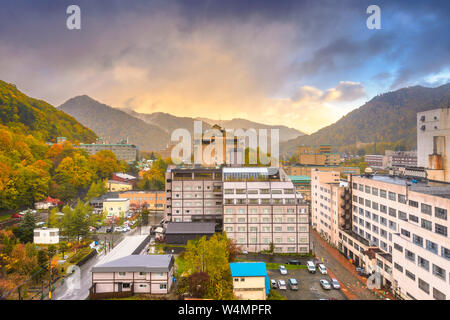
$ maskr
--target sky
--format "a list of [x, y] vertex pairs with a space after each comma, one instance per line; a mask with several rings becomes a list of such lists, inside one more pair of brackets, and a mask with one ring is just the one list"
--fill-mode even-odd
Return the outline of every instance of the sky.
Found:
[[[127, 108], [143, 113], [166, 112], [178, 116], [205, 117], [221, 120], [243, 118], [263, 123], [284, 125], [309, 133], [333, 123], [347, 113], [382, 93], [413, 85], [435, 87], [450, 82], [450, 1], [373, 1], [229, 0], [85, 0], [0, 0], [0, 80], [13, 83], [23, 92], [57, 106], [74, 96], [86, 94], [101, 102], [114, 107]], [[69, 30], [66, 26], [67, 6], [77, 4], [81, 10], [81, 30]], [[368, 17], [367, 6], [377, 4], [381, 10], [381, 29], [368, 29], [366, 23]]]

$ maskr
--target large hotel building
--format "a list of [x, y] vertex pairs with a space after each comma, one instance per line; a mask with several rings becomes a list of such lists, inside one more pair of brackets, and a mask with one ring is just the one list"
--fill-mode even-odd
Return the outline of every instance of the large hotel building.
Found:
[[173, 222], [216, 222], [216, 231], [225, 230], [230, 238], [235, 239], [240, 248], [253, 252], [257, 252], [270, 249], [272, 243], [276, 252], [309, 253], [308, 205], [300, 194], [296, 192], [295, 187], [283, 170], [278, 168], [225, 167], [220, 169], [206, 168], [168, 168], [166, 175], [166, 220]]

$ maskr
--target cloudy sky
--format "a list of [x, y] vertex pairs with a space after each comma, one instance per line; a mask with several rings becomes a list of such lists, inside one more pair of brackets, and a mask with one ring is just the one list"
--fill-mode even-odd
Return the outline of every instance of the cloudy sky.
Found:
[[[412, 85], [436, 86], [450, 82], [450, 1], [377, 1], [225, 0], [88, 0], [84, 1], [42, 0], [0, 0], [0, 79], [14, 84], [28, 95], [45, 100], [56, 106], [77, 95], [85, 94], [114, 107], [126, 107], [145, 113], [161, 111], [180, 116], [207, 117], [225, 120], [238, 117], [271, 124], [283, 124], [310, 133], [337, 120], [343, 115], [381, 93]], [[75, 3], [81, 7], [81, 30], [68, 30], [66, 26], [66, 7]], [[372, 3], [381, 7], [381, 30], [368, 30], [366, 9]]]

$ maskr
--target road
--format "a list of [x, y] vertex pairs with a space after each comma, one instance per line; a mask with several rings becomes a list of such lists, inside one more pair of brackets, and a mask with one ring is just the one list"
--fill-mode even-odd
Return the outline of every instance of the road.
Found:
[[319, 260], [323, 260], [326, 267], [329, 271], [330, 276], [335, 276], [343, 286], [343, 292], [352, 299], [365, 300], [375, 300], [376, 298], [373, 292], [368, 289], [363, 282], [361, 282], [348, 268], [355, 268], [347, 261], [342, 261], [346, 259], [335, 249], [326, 245], [322, 239], [318, 239], [318, 235], [314, 232], [310, 232], [312, 249]]
[[[90, 260], [80, 267], [80, 283], [79, 288], [73, 287], [71, 286], [71, 282], [72, 281], [68, 280], [63, 284], [57, 287], [53, 293], [52, 299], [57, 300], [85, 300], [89, 295], [89, 289], [92, 285], [92, 281], [91, 268], [104, 258], [110, 253], [108, 252], [106, 256], [102, 253], [90, 259]], [[124, 234], [124, 237], [120, 238], [117, 234], [115, 237], [121, 240], [115, 243], [115, 247], [119, 243], [126, 237], [134, 235], [145, 234], [149, 234], [151, 226], [142, 226], [141, 231], [139, 227], [131, 231]], [[77, 272], [73, 276], [78, 277]], [[109, 233], [108, 236], [112, 236]]]

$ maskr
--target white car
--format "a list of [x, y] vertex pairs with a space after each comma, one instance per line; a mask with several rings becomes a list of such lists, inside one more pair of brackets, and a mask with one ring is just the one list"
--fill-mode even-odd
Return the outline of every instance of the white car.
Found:
[[328, 290], [332, 289], [331, 288], [331, 285], [329, 283], [326, 279], [322, 279], [321, 278], [320, 283], [323, 289]]
[[321, 274], [327, 274], [327, 270], [324, 264], [320, 263], [319, 265], [318, 263], [318, 268]]
[[334, 289], [340, 289], [340, 285], [337, 279], [333, 278], [331, 278], [331, 284]]
[[130, 227], [126, 226], [125, 226], [122, 228], [124, 232], [127, 232], [131, 230]]
[[287, 270], [285, 266], [281, 265], [279, 268], [279, 270], [282, 275], [286, 275], [287, 274]]
[[125, 230], [121, 227], [115, 227], [114, 230], [116, 232], [122, 232]]
[[286, 282], [283, 280], [278, 280], [278, 289], [283, 290], [287, 290]]

